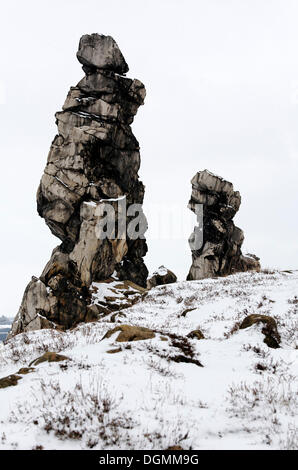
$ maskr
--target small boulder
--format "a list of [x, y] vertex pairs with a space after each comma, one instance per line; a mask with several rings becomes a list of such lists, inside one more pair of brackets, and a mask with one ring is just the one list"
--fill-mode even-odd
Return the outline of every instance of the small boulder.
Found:
[[33, 366], [32, 365], [36, 366], [44, 362], [58, 362], [66, 360], [70, 360], [69, 359], [67, 356], [61, 355], [57, 353], [53, 352], [47, 352], [41, 356], [30, 363], [29, 366]]
[[36, 368], [29, 367], [25, 367], [20, 369], [19, 370], [17, 373], [17, 374], [26, 375], [34, 371], [35, 369]]
[[167, 284], [174, 283], [178, 280], [175, 274], [164, 266], [160, 266], [147, 281], [147, 288], [150, 289], [157, 286]]
[[96, 282], [92, 284], [90, 289], [92, 297], [91, 305], [87, 307], [88, 321], [95, 321], [110, 313], [115, 312], [111, 317], [111, 321], [114, 322], [117, 315], [119, 315], [119, 311], [130, 307], [142, 299], [146, 295], [147, 290], [129, 280], [119, 281], [111, 277], [99, 283]]
[[277, 328], [276, 321], [272, 317], [264, 315], [255, 314], [251, 314], [244, 319], [240, 325], [240, 329], [244, 329], [249, 327], [254, 324], [258, 324], [262, 323], [263, 325], [262, 332], [265, 336], [264, 342], [268, 347], [275, 348], [279, 348], [280, 338]]
[[87, 34], [82, 36], [80, 40], [77, 55], [78, 60], [85, 66], [100, 69], [106, 69], [120, 74], [124, 74], [128, 72], [129, 68], [115, 40], [111, 36], [107, 36], [95, 33], [90, 35]]
[[122, 290], [124, 293], [125, 294], [131, 295], [136, 293], [137, 292], [141, 293], [142, 294], [146, 292], [146, 289], [140, 286], [129, 280], [122, 280], [124, 281], [119, 281], [119, 284], [115, 285], [115, 289]]
[[135, 341], [142, 340], [151, 339], [155, 337], [155, 333], [151, 329], [143, 327], [127, 325], [126, 324], [122, 324], [110, 330], [106, 333], [102, 339], [110, 338], [113, 334], [119, 331], [120, 332], [116, 340], [118, 342]]
[[196, 329], [198, 330], [194, 330], [190, 332], [187, 336], [188, 338], [200, 340], [205, 338], [202, 332], [200, 331], [202, 330]]
[[11, 375], [10, 375], [1, 379], [0, 380], [0, 389], [2, 388], [6, 388], [10, 386], [16, 386], [18, 382], [21, 378], [20, 376], [13, 374]]
[[120, 346], [119, 348], [108, 350], [107, 353], [112, 354], [114, 354], [122, 351], [122, 349]]

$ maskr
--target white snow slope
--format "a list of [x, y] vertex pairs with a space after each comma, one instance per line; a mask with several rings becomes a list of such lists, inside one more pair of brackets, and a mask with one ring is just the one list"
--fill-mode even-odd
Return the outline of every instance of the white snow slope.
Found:
[[[19, 335], [0, 347], [0, 378], [16, 372], [47, 351], [61, 352], [71, 360], [58, 363], [42, 363], [31, 373], [23, 376], [16, 386], [0, 389], [0, 449], [166, 449], [170, 446], [180, 446], [185, 449], [297, 449], [297, 413], [298, 409], [296, 372], [298, 349], [297, 327], [298, 305], [298, 272], [276, 272], [269, 273], [244, 273], [218, 279], [177, 283], [152, 289], [145, 299], [116, 317], [116, 323], [111, 323], [108, 316], [95, 323], [82, 324], [75, 329], [63, 333], [53, 330], [44, 330]], [[267, 348], [260, 326], [240, 330], [236, 327], [247, 315], [254, 313], [270, 315], [276, 319], [282, 341], [279, 349]], [[108, 339], [101, 340], [105, 333], [118, 323], [143, 326], [156, 330], [156, 338], [126, 343], [116, 343], [117, 332]], [[203, 367], [192, 363], [174, 362], [171, 357], [184, 354], [175, 335], [184, 336], [198, 327], [204, 333], [205, 339], [189, 339], [187, 343], [193, 349], [193, 357], [202, 363]], [[122, 351], [112, 354], [106, 351], [120, 347]]]

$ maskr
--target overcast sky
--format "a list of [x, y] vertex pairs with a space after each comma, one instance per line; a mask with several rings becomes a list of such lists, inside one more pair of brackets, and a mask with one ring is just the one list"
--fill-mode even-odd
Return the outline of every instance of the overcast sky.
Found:
[[234, 222], [245, 231], [244, 250], [259, 255], [264, 267], [298, 268], [297, 176], [298, 166], [298, 1], [286, 0], [76, 0], [11, 0], [1, 4], [0, 28], [1, 48], [0, 100], [1, 120], [1, 229], [0, 314], [15, 316], [25, 288], [32, 275], [39, 276], [53, 249], [58, 243], [36, 211], [35, 194], [43, 171], [51, 142], [56, 132], [54, 113], [61, 108], [69, 87], [76, 84], [84, 74], [75, 56], [80, 35], [96, 32], [114, 36], [130, 67], [128, 76], [142, 80], [147, 88], [146, 103], [140, 109], [133, 125], [134, 132], [140, 143], [142, 160], [140, 175], [146, 187], [145, 206], [149, 221], [149, 252], [145, 260], [150, 270], [164, 263], [182, 279], [186, 277], [191, 261], [187, 240], [173, 227], [171, 239], [157, 239], [154, 211], [158, 205], [177, 207], [177, 226], [188, 217], [187, 203], [191, 192], [190, 179], [196, 172], [206, 168], [232, 182], [242, 196], [242, 204]]

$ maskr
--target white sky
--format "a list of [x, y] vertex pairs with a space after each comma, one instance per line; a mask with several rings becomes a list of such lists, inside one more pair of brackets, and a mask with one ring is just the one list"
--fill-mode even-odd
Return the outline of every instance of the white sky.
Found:
[[[297, 208], [298, 134], [298, 1], [275, 0], [70, 0], [11, 0], [1, 4], [0, 20], [1, 60], [0, 89], [1, 133], [0, 145], [2, 170], [0, 190], [1, 219], [0, 314], [15, 316], [25, 288], [32, 275], [39, 275], [55, 246], [59, 244], [36, 212], [35, 194], [43, 171], [51, 142], [56, 132], [54, 113], [61, 108], [69, 87], [76, 84], [83, 74], [75, 55], [80, 35], [95, 32], [112, 35], [118, 43], [130, 67], [128, 76], [142, 80], [148, 90], [145, 106], [140, 108], [132, 129], [140, 143], [142, 160], [140, 175], [146, 186], [145, 206], [152, 215], [152, 207], [162, 203], [181, 205], [183, 217], [188, 218], [187, 203], [191, 192], [190, 179], [196, 172], [205, 168], [230, 180], [242, 194], [242, 204], [235, 221], [245, 232], [244, 250], [260, 255], [263, 267], [298, 268], [297, 244], [298, 236]], [[150, 271], [163, 263], [184, 279], [190, 266], [190, 252], [186, 239], [149, 240], [149, 253], [145, 259]], [[154, 216], [150, 216], [151, 226], [151, 235], [154, 230]]]

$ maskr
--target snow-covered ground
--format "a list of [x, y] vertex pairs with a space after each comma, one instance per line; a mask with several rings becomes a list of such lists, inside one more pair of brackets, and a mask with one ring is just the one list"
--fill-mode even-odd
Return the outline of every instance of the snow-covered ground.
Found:
[[[111, 323], [108, 316], [95, 323], [83, 324], [65, 334], [51, 329], [19, 335], [0, 347], [0, 378], [16, 372], [47, 351], [55, 351], [69, 357], [68, 361], [39, 364], [30, 374], [23, 375], [16, 386], [0, 389], [0, 449], [30, 449], [34, 448], [55, 449], [165, 449], [175, 445], [187, 449], [297, 449], [297, 372], [298, 338], [297, 334], [298, 298], [298, 272], [245, 273], [212, 280], [180, 282], [152, 289], [144, 300], [116, 315], [116, 322]], [[259, 325], [239, 330], [239, 324], [247, 315], [255, 313], [269, 315], [275, 318], [281, 338], [281, 347], [277, 349], [267, 348]], [[155, 338], [125, 343], [116, 342], [119, 332], [102, 340], [105, 333], [121, 323], [146, 327], [155, 331]], [[185, 335], [198, 328], [203, 332], [205, 339], [190, 339]], [[190, 363], [176, 361], [178, 356], [191, 359]], [[120, 348], [119, 352], [107, 353]]]

